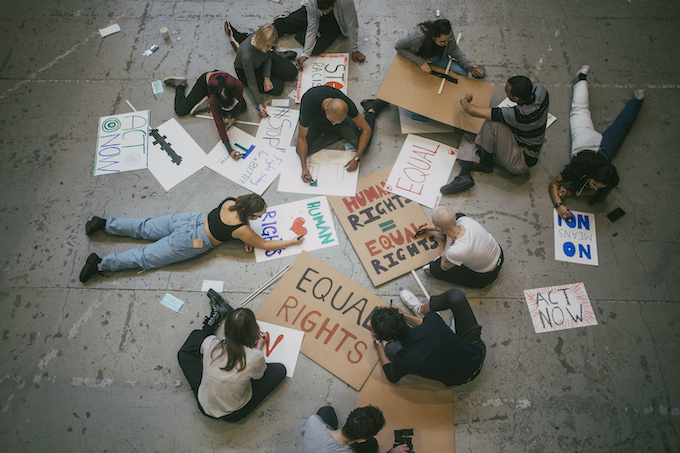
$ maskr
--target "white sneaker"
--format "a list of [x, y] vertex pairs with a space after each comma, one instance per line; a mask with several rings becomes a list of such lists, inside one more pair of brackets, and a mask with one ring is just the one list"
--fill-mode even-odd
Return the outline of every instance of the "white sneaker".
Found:
[[634, 95], [635, 99], [639, 100], [643, 100], [645, 95], [645, 90], [641, 90], [636, 90], [634, 93]]
[[195, 115], [201, 112], [209, 109], [209, 99], [206, 95], [203, 99], [190, 110], [190, 115]]
[[574, 81], [577, 82], [579, 81], [579, 77], [581, 74], [586, 75], [587, 75], [590, 69], [590, 66], [588, 65], [584, 65], [575, 73], [574, 77]]
[[180, 86], [187, 86], [187, 79], [184, 77], [167, 77], [163, 79], [163, 83], [166, 85], [174, 87]]
[[400, 293], [400, 298], [403, 303], [418, 317], [422, 318], [425, 316], [421, 312], [421, 308], [422, 304], [418, 299], [411, 291], [407, 290], [402, 290]]

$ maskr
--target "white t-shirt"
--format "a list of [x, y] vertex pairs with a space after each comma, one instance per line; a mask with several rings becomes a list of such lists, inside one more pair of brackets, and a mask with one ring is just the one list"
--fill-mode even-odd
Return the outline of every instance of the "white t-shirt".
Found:
[[491, 235], [476, 221], [466, 216], [457, 219], [457, 224], [465, 228], [465, 233], [461, 236], [450, 246], [445, 255], [447, 260], [455, 265], [459, 266], [463, 265], [473, 271], [480, 273], [485, 273], [494, 270], [500, 257], [501, 249], [499, 245]]
[[[243, 370], [237, 371], [238, 365], [228, 372], [220, 368], [226, 365], [228, 358], [226, 353], [219, 358], [213, 361], [210, 353], [220, 342], [216, 336], [211, 335], [204, 340], [201, 346], [201, 352], [203, 356], [203, 373], [198, 392], [198, 401], [206, 414], [218, 418], [229, 414], [245, 406], [252, 397], [251, 378], [256, 380], [262, 378], [266, 370], [264, 353], [258, 349], [245, 347], [246, 355], [246, 365]], [[219, 355], [219, 351], [215, 351], [215, 358]]]

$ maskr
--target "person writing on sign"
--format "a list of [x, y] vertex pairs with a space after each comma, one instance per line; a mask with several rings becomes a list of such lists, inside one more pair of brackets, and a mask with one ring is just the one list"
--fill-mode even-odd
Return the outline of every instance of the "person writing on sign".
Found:
[[469, 172], [478, 171], [489, 173], [493, 172], [494, 165], [499, 165], [515, 175], [526, 173], [532, 167], [536, 165], [544, 140], [548, 116], [549, 98], [547, 90], [540, 84], [533, 84], [526, 76], [513, 76], [506, 82], [505, 91], [510, 101], [517, 102], [516, 106], [491, 108], [472, 105], [473, 94], [466, 94], [460, 101], [463, 110], [471, 116], [486, 119], [472, 146], [460, 146], [457, 160], [461, 161], [461, 172], [454, 180], [440, 189], [442, 194], [456, 194], [472, 188], [475, 184]]
[[473, 64], [465, 55], [456, 42], [450, 22], [444, 18], [436, 20], [420, 23], [405, 36], [397, 41], [395, 48], [399, 54], [410, 60], [428, 74], [434, 72], [444, 73], [451, 56], [452, 61], [449, 70], [457, 74], [465, 76], [469, 73], [476, 78], [483, 78], [486, 72], [484, 67]]
[[240, 159], [241, 153], [232, 149], [226, 130], [234, 124], [234, 116], [246, 111], [246, 103], [243, 97], [243, 84], [237, 79], [226, 72], [218, 71], [203, 73], [198, 79], [188, 96], [184, 96], [187, 85], [187, 79], [183, 77], [168, 77], [162, 80], [166, 85], [175, 87], [175, 111], [178, 116], [183, 116], [189, 114], [194, 115], [209, 108], [221, 139], [231, 157], [236, 160]]
[[446, 244], [440, 257], [429, 264], [429, 272], [433, 277], [453, 283], [472, 288], [482, 288], [493, 282], [497, 278], [504, 260], [502, 249], [495, 239], [476, 221], [460, 213], [456, 214], [449, 208], [441, 206], [432, 211], [432, 224], [423, 226], [417, 231], [416, 236], [427, 231], [438, 231], [446, 236]]
[[[380, 449], [374, 436], [385, 426], [385, 419], [380, 409], [371, 405], [354, 409], [349, 415], [345, 424], [340, 429], [336, 411], [330, 406], [325, 406], [319, 409], [316, 414], [303, 421], [300, 428], [302, 439], [298, 453], [317, 453], [321, 452], [346, 453], [378, 453]], [[406, 453], [410, 450], [405, 444], [390, 449], [388, 453]]]
[[297, 78], [298, 72], [297, 67], [280, 54], [273, 51], [278, 44], [278, 35], [275, 28], [270, 24], [263, 25], [254, 34], [246, 35], [235, 30], [229, 23], [225, 21], [225, 29], [228, 35], [237, 36], [237, 40], [242, 39], [238, 48], [234, 65], [238, 78], [248, 87], [260, 116], [266, 117], [267, 113], [263, 103], [261, 93], [265, 93], [272, 96], [280, 96], [283, 92], [285, 82], [293, 81]]
[[[374, 337], [374, 343], [382, 366], [386, 376], [390, 382], [395, 383], [405, 376], [411, 374], [439, 381], [448, 387], [461, 385], [471, 381], [479, 375], [486, 355], [486, 347], [481, 338], [481, 329], [464, 294], [459, 289], [452, 289], [444, 293], [431, 297], [428, 303], [422, 304], [412, 292], [404, 289], [400, 294], [401, 299], [415, 314], [408, 314], [396, 308], [381, 307], [376, 309], [371, 316], [370, 326]], [[452, 310], [453, 319], [449, 327], [436, 311]], [[407, 321], [414, 326], [409, 328]]]
[[115, 271], [141, 268], [145, 270], [157, 269], [170, 264], [190, 259], [207, 252], [225, 242], [237, 239], [245, 242], [245, 250], [249, 252], [256, 248], [273, 251], [300, 244], [303, 239], [303, 235], [294, 239], [278, 241], [266, 240], [256, 234], [248, 224], [250, 220], [256, 220], [266, 213], [267, 205], [260, 195], [250, 194], [235, 198], [229, 197], [209, 213], [183, 213], [155, 218], [142, 218], [132, 219], [117, 217], [105, 219], [95, 216], [86, 223], [86, 232], [88, 236], [102, 230], [112, 235], [156, 241], [143, 247], [133, 249], [120, 253], [112, 253], [101, 258], [94, 253], [89, 256], [80, 274], [80, 281], [84, 282], [104, 271]]
[[348, 172], [354, 171], [358, 169], [358, 164], [365, 154], [370, 143], [375, 124], [375, 117], [388, 105], [385, 101], [368, 99], [361, 102], [365, 112], [365, 117], [359, 113], [356, 104], [338, 89], [324, 85], [311, 88], [305, 93], [301, 99], [297, 145], [297, 152], [300, 157], [302, 168], [302, 180], [309, 184], [313, 179], [307, 167], [306, 157], [341, 139], [347, 140], [356, 150], [356, 155], [345, 166]]
[[354, 0], [303, 0], [301, 8], [286, 16], [275, 18], [274, 24], [280, 37], [289, 34], [295, 34], [295, 39], [304, 46], [303, 54], [296, 60], [301, 67], [309, 57], [323, 53], [335, 40], [341, 36], [347, 37], [352, 58], [355, 62], [365, 62], [365, 55], [358, 50], [358, 20]]
[[634, 91], [634, 98], [629, 100], [612, 125], [601, 134], [595, 130], [589, 108], [589, 97], [587, 77], [590, 67], [585, 64], [575, 75], [576, 82], [573, 87], [573, 93], [570, 117], [571, 141], [571, 161], [558, 176], [553, 179], [549, 187], [549, 193], [559, 216], [570, 221], [572, 217], [571, 211], [563, 204], [563, 198], [569, 196], [588, 197], [588, 204], [592, 206], [603, 201], [620, 180], [615, 167], [611, 163], [621, 147], [639, 112], [644, 98], [644, 90]]
[[[197, 400], [199, 409], [206, 416], [230, 422], [240, 421], [252, 412], [286, 377], [286, 367], [280, 363], [265, 363], [265, 349], [268, 339], [260, 330], [253, 312], [246, 308], [232, 309], [224, 300], [214, 301], [211, 297], [211, 315], [204, 320], [203, 329], [193, 331], [183, 345], [177, 355], [180, 366]], [[223, 339], [218, 338], [215, 333], [224, 319]]]

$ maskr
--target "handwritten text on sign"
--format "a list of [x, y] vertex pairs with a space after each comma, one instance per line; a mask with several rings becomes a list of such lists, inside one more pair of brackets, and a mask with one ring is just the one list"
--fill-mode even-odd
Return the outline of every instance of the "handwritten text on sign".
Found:
[[278, 191], [283, 192], [304, 193], [318, 195], [355, 196], [359, 171], [348, 172], [345, 167], [348, 161], [352, 159], [355, 153], [351, 151], [331, 150], [325, 149], [313, 154], [307, 158], [307, 166], [315, 185], [303, 182], [300, 177], [294, 177], [301, 174], [301, 164], [300, 159], [294, 147], [290, 147], [286, 151], [282, 170], [282, 174], [291, 176], [279, 178]]
[[591, 213], [572, 211], [572, 219], [568, 221], [564, 220], [557, 214], [557, 210], [553, 209], [555, 239], [555, 260], [592, 265], [599, 265], [598, 254], [595, 219], [595, 215]]
[[379, 285], [393, 279], [429, 262], [437, 257], [443, 247], [441, 240], [435, 235], [429, 234], [415, 238], [415, 233], [420, 225], [428, 222], [427, 217], [420, 206], [410, 200], [384, 190], [385, 180], [391, 168], [385, 168], [359, 179], [356, 197], [329, 197], [330, 202], [345, 231], [374, 285]]
[[260, 262], [287, 256], [295, 255], [304, 250], [310, 251], [332, 246], [339, 244], [328, 202], [325, 197], [315, 197], [309, 199], [268, 207], [266, 213], [260, 218], [250, 222], [251, 228], [266, 240], [280, 241], [292, 239], [304, 234], [304, 241], [299, 245], [275, 251], [255, 250], [256, 261]]
[[527, 302], [536, 333], [540, 333], [593, 325], [598, 323], [583, 283], [570, 284], [523, 291]]
[[349, 54], [345, 53], [326, 53], [318, 56], [310, 57], [306, 62], [302, 71], [298, 77], [298, 82], [296, 96], [296, 103], [300, 103], [303, 95], [312, 87], [325, 85], [337, 88], [345, 94], [347, 94]]
[[99, 175], [148, 168], [148, 139], [149, 133], [150, 111], [146, 110], [127, 114], [114, 115], [100, 118], [98, 131], [97, 148], [95, 159], [95, 175]]
[[283, 107], [276, 107], [272, 106], [267, 109], [268, 117], [262, 119], [256, 135], [257, 139], [267, 144], [267, 145], [280, 151], [285, 151], [291, 144], [297, 126], [299, 115], [299, 111]]
[[414, 135], [409, 133], [384, 187], [387, 191], [397, 194], [415, 201], [423, 205], [434, 209], [439, 203], [441, 199], [440, 187], [446, 184], [456, 159], [457, 150], [441, 143]]
[[356, 389], [360, 389], [378, 359], [375, 349], [371, 346], [372, 336], [367, 323], [374, 309], [386, 305], [384, 301], [347, 277], [304, 251], [298, 258], [257, 311], [257, 319], [301, 330], [306, 333], [302, 347], [302, 353]]
[[259, 329], [268, 335], [268, 339], [265, 348], [265, 361], [268, 363], [282, 363], [286, 368], [286, 377], [293, 377], [303, 338], [304, 332], [297, 330], [258, 320]]

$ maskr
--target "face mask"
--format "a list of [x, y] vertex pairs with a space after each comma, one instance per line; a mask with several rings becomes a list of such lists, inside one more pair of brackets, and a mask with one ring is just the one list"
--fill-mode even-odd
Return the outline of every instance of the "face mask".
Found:
[[161, 304], [174, 311], [178, 313], [182, 314], [186, 313], [186, 309], [184, 313], [180, 313], [180, 311], [184, 305], [184, 302], [172, 295], [167, 292], [160, 302]]

